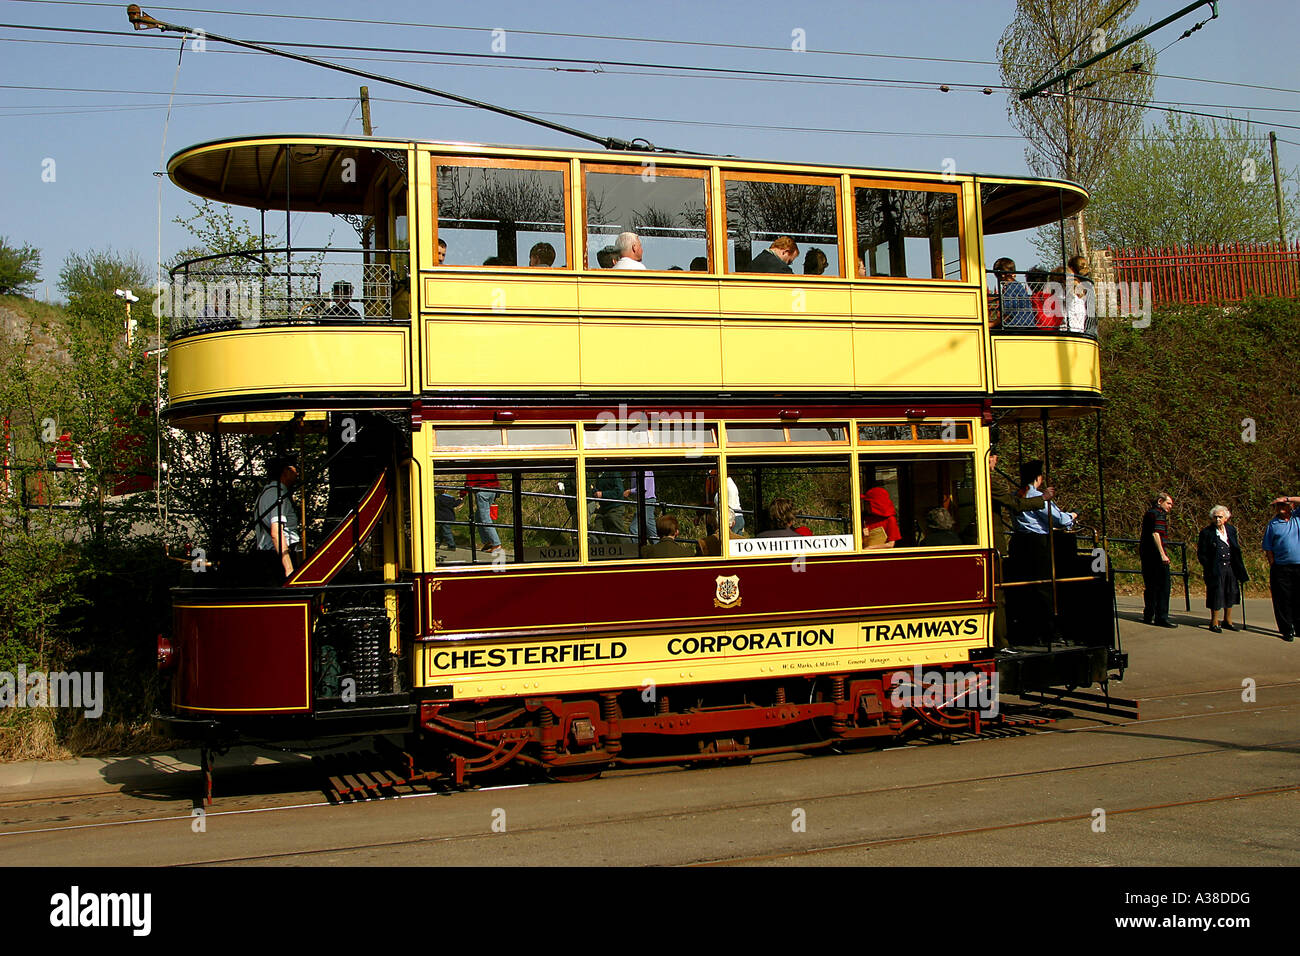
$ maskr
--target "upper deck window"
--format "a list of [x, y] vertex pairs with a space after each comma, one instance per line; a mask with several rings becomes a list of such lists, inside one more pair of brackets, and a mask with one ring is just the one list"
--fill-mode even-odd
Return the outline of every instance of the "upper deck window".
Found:
[[616, 260], [615, 245], [620, 233], [634, 232], [640, 239], [646, 271], [709, 271], [708, 210], [708, 185], [705, 171], [666, 169], [650, 164], [643, 166], [588, 165], [584, 167], [586, 207], [586, 267], [593, 269], [613, 268]]
[[876, 443], [917, 442], [949, 442], [967, 444], [971, 442], [970, 423], [963, 421], [911, 423], [863, 423], [858, 426], [859, 444]]
[[575, 448], [573, 427], [565, 426], [512, 426], [508, 427], [490, 427], [438, 428], [434, 430], [435, 447], [439, 450], [460, 450], [484, 448], [537, 449], [558, 449]]
[[958, 186], [944, 184], [891, 183], [855, 184], [854, 195], [858, 245], [858, 276], [962, 280], [964, 276], [960, 233], [961, 209]]
[[728, 238], [728, 272], [754, 272], [782, 274], [840, 276], [840, 245], [838, 225], [838, 186], [836, 180], [786, 177], [777, 180], [754, 174], [724, 173]]
[[526, 163], [508, 164], [500, 160], [458, 159], [439, 163], [436, 170], [437, 234], [439, 242], [441, 265], [552, 268], [567, 267], [567, 166], [555, 163]]
[[798, 443], [843, 444], [847, 442], [847, 429], [843, 423], [835, 424], [805, 424], [789, 426], [765, 425], [727, 424], [727, 440], [729, 445], [744, 444], [781, 444]]

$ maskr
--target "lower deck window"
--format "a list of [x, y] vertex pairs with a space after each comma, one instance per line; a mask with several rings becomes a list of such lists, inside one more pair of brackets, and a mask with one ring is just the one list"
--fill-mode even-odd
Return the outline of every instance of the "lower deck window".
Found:
[[683, 465], [661, 460], [638, 462], [625, 460], [587, 461], [588, 558], [595, 561], [674, 558], [719, 555], [721, 550], [715, 507], [708, 490], [711, 474], [716, 484], [717, 461], [709, 459]]
[[861, 506], [862, 510], [861, 546], [867, 549], [920, 546], [952, 546], [978, 543], [978, 525], [975, 503], [973, 459], [972, 455], [867, 460], [860, 461]]
[[572, 467], [554, 466], [507, 467], [489, 464], [451, 464], [434, 470], [434, 493], [435, 552], [437, 565], [578, 561], [576, 472]]

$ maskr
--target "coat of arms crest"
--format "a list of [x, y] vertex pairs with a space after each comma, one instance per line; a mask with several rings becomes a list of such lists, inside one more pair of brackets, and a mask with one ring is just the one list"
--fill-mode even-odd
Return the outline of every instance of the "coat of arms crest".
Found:
[[716, 576], [715, 607], [736, 607], [740, 605], [741, 600], [738, 575], [731, 576]]

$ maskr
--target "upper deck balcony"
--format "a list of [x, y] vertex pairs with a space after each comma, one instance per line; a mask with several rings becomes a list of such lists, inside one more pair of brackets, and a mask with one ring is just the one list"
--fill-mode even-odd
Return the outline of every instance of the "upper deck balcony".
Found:
[[[991, 389], [995, 404], [1096, 404], [1101, 393], [1097, 316], [1098, 295], [1085, 265], [1066, 255], [1065, 217], [1082, 207], [1085, 196], [1081, 191], [1035, 189], [1018, 180], [979, 179], [982, 234], [990, 267], [986, 273], [986, 308], [991, 350]], [[1060, 248], [1049, 255], [1053, 268], [1018, 269], [1010, 257], [995, 255], [991, 248], [1012, 249], [1030, 239], [1030, 230], [1053, 220], [1059, 232]], [[1035, 248], [1035, 257], [1042, 257], [1044, 250]], [[1075, 264], [1084, 271], [1077, 274], [1070, 265]]]
[[411, 392], [409, 254], [403, 249], [348, 250], [300, 247], [292, 249], [258, 249], [186, 260], [172, 270], [172, 284], [163, 296], [164, 315], [170, 318], [169, 401], [174, 410], [197, 402], [255, 396], [263, 401], [285, 396], [407, 395]]
[[1065, 275], [1034, 270], [1027, 273], [989, 273], [992, 290], [987, 299], [991, 335], [995, 397], [1016, 400], [1033, 396], [1066, 399], [1101, 395], [1100, 356], [1097, 328], [1096, 295], [1090, 282]]

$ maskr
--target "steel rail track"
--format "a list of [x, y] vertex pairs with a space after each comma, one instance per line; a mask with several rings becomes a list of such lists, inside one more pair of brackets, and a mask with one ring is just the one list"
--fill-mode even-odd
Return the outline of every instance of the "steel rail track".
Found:
[[[862, 796], [885, 792], [897, 792], [971, 783], [982, 783], [1048, 773], [1068, 772], [1156, 760], [1165, 760], [1224, 752], [1224, 748], [1210, 748], [1171, 754], [1081, 764], [1010, 773], [957, 778], [949, 781], [849, 791], [839, 794], [825, 794], [805, 799], [823, 799], [845, 796]], [[1224, 717], [1239, 713], [1266, 711], [1298, 706], [1300, 701], [1265, 705], [1245, 705], [1228, 710], [1147, 718], [1075, 728], [1066, 728], [1050, 725], [1021, 727], [1022, 735], [1122, 732], [1127, 728], [1166, 722]], [[25, 834], [192, 820], [192, 814], [186, 813], [169, 816], [101, 821], [91, 823], [0, 831], [0, 838]], [[0, 807], [13, 807], [52, 805], [69, 801], [102, 798], [121, 798], [123, 791], [100, 791], [60, 795], [53, 797], [29, 796], [0, 802]], [[340, 803], [327, 799], [313, 802], [207, 811], [207, 816], [214, 817], [319, 807], [335, 807], [358, 804], [366, 801]], [[435, 791], [395, 794], [385, 800], [452, 795], [454, 791]], [[914, 743], [888, 748], [881, 752], [942, 744], [943, 740], [923, 738]], [[493, 786], [476, 788], [474, 792], [486, 792], [530, 786], [548, 785], [547, 780], [536, 783]], [[724, 805], [716, 810], [754, 808], [771, 805], [769, 801]], [[979, 735], [952, 742], [959, 745], [998, 739], [1003, 737]], [[635, 819], [653, 819], [674, 814], [651, 815], [610, 818], [610, 822], [625, 822]], [[165, 788], [180, 793], [192, 788], [192, 781], [184, 780]], [[1167, 699], [1216, 693], [1237, 693], [1236, 689], [1228, 689], [1151, 699]], [[680, 768], [669, 766], [661, 768], [646, 768], [644, 772], [655, 773], [675, 772]], [[1289, 739], [1260, 744], [1260, 748], [1296, 743]], [[1265, 688], [1292, 686], [1294, 681], [1281, 684], [1260, 686]], [[421, 840], [378, 844], [374, 846], [400, 845]], [[438, 841], [457, 837], [425, 838]], [[799, 757], [798, 750], [792, 750], [790, 756]], [[365, 849], [360, 846], [338, 849]], [[301, 851], [308, 853], [333, 851]]]

